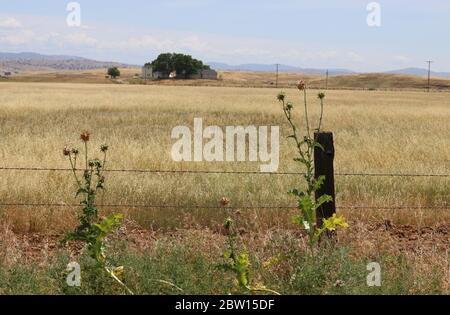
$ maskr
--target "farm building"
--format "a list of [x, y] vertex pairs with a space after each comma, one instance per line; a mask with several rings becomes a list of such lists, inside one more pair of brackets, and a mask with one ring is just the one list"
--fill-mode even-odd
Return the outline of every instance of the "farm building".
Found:
[[[151, 64], [147, 64], [142, 67], [142, 78], [148, 80], [167, 79], [172, 78], [176, 78], [176, 74], [171, 73], [169, 76], [166, 75], [161, 72], [155, 71], [153, 71]], [[219, 77], [216, 71], [211, 69], [204, 69], [197, 73], [189, 76], [188, 75], [187, 79], [206, 79], [215, 80]]]
[[12, 76], [12, 72], [6, 71], [0, 71], [0, 78], [7, 78], [11, 76]]
[[142, 67], [142, 78], [148, 80], [169, 79], [168, 78], [170, 77], [158, 71], [153, 71], [152, 66], [149, 64], [147, 64]]
[[152, 79], [153, 77], [153, 73], [152, 66], [149, 64], [147, 64], [142, 67], [142, 78], [145, 79]]
[[188, 79], [202, 79], [217, 80], [218, 76], [217, 72], [215, 70], [211, 69], [204, 69], [197, 73], [189, 76]]

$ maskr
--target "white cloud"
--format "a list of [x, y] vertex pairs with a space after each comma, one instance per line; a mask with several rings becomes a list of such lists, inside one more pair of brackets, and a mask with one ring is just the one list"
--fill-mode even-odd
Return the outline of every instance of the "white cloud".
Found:
[[401, 55], [397, 55], [393, 57], [394, 61], [399, 62], [405, 63], [409, 63], [413, 60], [411, 58], [406, 56]]
[[364, 57], [357, 53], [352, 51], [351, 51], [347, 53], [348, 58], [352, 61], [359, 62], [360, 62], [364, 61]]
[[14, 49], [51, 52], [55, 54], [71, 54], [103, 60], [113, 60], [134, 63], [140, 63], [149, 60], [162, 52], [180, 52], [187, 53], [206, 61], [220, 61], [234, 64], [243, 63], [282, 63], [305, 67], [352, 66], [365, 60], [364, 56], [351, 51], [288, 41], [254, 37], [241, 37], [156, 29], [145, 30], [113, 26], [109, 27], [94, 24], [87, 28], [72, 28], [60, 27], [59, 21], [27, 18], [27, 25], [20, 29], [9, 29], [0, 34], [0, 39], [8, 50], [8, 45]]
[[64, 39], [65, 43], [66, 43], [72, 46], [95, 46], [97, 45], [99, 41], [93, 37], [84, 32], [75, 32], [77, 33], [72, 33], [65, 36]]
[[1, 42], [6, 45], [12, 45], [14, 46], [26, 44], [34, 40], [35, 40], [35, 34], [33, 31], [29, 30], [20, 30], [20, 31], [12, 33], [8, 33], [0, 38]]
[[22, 27], [22, 23], [20, 21], [13, 17], [5, 17], [1, 18], [0, 16], [0, 30], [1, 28], [8, 29], [15, 29], [20, 28]]
[[61, 54], [76, 55], [101, 60], [111, 60], [139, 64], [150, 60], [162, 52], [181, 52], [190, 54], [205, 61], [215, 61], [233, 64], [250, 63], [262, 63], [269, 64], [280, 63], [312, 68], [339, 67], [365, 71], [376, 69], [391, 68], [412, 63], [417, 58], [409, 52], [374, 51], [369, 48], [354, 46], [347, 48], [325, 43], [308, 43], [295, 40], [279, 40], [271, 38], [244, 36], [231, 36], [207, 33], [162, 29], [147, 29], [112, 25], [104, 25], [92, 22], [89, 26], [78, 28], [68, 28], [63, 20], [51, 17], [19, 16], [20, 21], [14, 18], [0, 17], [0, 36], [1, 50], [8, 51], [33, 51], [51, 54]]
[[165, 5], [172, 8], [183, 8], [202, 7], [214, 5], [216, 1], [208, 0], [167, 0], [165, 1], [164, 2], [164, 6]]

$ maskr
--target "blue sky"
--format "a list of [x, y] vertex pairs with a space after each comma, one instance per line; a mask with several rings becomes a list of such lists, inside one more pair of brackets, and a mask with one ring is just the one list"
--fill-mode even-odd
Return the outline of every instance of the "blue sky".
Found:
[[280, 63], [305, 67], [328, 68], [348, 68], [360, 71], [379, 71], [407, 67], [426, 67], [425, 60], [434, 60], [434, 70], [450, 71], [450, 0], [379, 0], [381, 11], [381, 27], [369, 27], [366, 21], [368, 15], [367, 6], [371, 1], [359, 0], [317, 0], [313, 1], [291, 0], [167, 0], [163, 1], [149, 0], [108, 1], [104, 0], [79, 0], [81, 11], [81, 26], [69, 27], [66, 22], [67, 15], [66, 6], [71, 1], [51, 0], [30, 1], [24, 0], [0, 0], [0, 51], [16, 52], [23, 51], [33, 51], [42, 53], [78, 55], [91, 58], [140, 64], [151, 60], [160, 52], [173, 51], [189, 53], [206, 61], [216, 61], [234, 64], [247, 63]]

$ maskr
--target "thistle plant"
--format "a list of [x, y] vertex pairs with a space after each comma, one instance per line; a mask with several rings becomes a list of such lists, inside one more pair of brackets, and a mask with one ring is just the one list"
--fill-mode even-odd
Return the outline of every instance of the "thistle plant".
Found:
[[128, 293], [134, 294], [123, 282], [124, 266], [115, 267], [110, 264], [107, 257], [106, 248], [106, 240], [107, 236], [120, 226], [123, 219], [123, 214], [112, 214], [104, 218], [99, 217], [98, 209], [96, 203], [96, 198], [99, 191], [104, 190], [105, 180], [104, 173], [107, 160], [108, 145], [104, 144], [100, 146], [100, 151], [103, 155], [102, 159], [88, 159], [88, 143], [90, 139], [90, 132], [84, 132], [79, 136], [84, 146], [84, 162], [83, 175], [80, 179], [77, 173], [77, 164], [79, 161], [80, 150], [76, 149], [71, 149], [65, 148], [62, 154], [68, 158], [73, 176], [77, 187], [76, 197], [81, 197], [80, 203], [83, 207], [79, 219], [79, 226], [72, 232], [68, 233], [62, 241], [62, 244], [75, 240], [84, 242], [87, 246], [87, 249], [90, 257], [95, 260], [99, 267], [105, 271], [111, 278], [121, 286], [125, 288]]
[[322, 126], [325, 94], [321, 92], [317, 95], [320, 105], [320, 114], [317, 128], [312, 129], [308, 113], [307, 92], [306, 82], [300, 81], [297, 86], [303, 100], [304, 121], [305, 127], [303, 135], [294, 121], [293, 113], [294, 107], [294, 103], [288, 100], [286, 94], [282, 92], [278, 94], [277, 99], [282, 105], [283, 112], [288, 122], [292, 132], [288, 137], [294, 141], [298, 156], [294, 160], [302, 165], [305, 170], [304, 179], [306, 185], [306, 189], [295, 188], [289, 191], [290, 194], [296, 197], [299, 213], [292, 218], [294, 223], [298, 225], [307, 232], [310, 247], [317, 243], [323, 233], [327, 231], [334, 231], [338, 225], [346, 229], [348, 225], [343, 217], [334, 216], [328, 219], [324, 219], [319, 225], [316, 221], [316, 211], [323, 205], [332, 201], [332, 197], [328, 195], [323, 195], [316, 199], [315, 194], [321, 187], [325, 180], [325, 176], [320, 176], [316, 177], [314, 173], [314, 161], [313, 156], [315, 148], [324, 149], [314, 138], [314, 132], [320, 133]]
[[[233, 273], [235, 277], [234, 281], [237, 290], [248, 292], [265, 292], [271, 294], [280, 295], [279, 293], [273, 290], [266, 288], [263, 284], [251, 285], [250, 280], [250, 269], [251, 265], [248, 251], [245, 250], [239, 251], [237, 247], [237, 230], [235, 227], [235, 222], [229, 215], [224, 224], [224, 228], [227, 235], [226, 248], [223, 254], [224, 263], [218, 266], [222, 270], [228, 271]], [[221, 201], [222, 206], [227, 207], [229, 203], [228, 199], [224, 197]]]

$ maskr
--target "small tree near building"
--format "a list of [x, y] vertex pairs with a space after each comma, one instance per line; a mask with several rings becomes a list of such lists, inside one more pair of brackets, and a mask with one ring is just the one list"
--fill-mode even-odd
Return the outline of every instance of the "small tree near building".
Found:
[[112, 67], [108, 69], [108, 74], [111, 78], [115, 79], [115, 78], [120, 76], [120, 72], [118, 68], [116, 67]]

